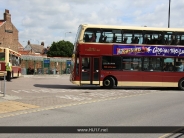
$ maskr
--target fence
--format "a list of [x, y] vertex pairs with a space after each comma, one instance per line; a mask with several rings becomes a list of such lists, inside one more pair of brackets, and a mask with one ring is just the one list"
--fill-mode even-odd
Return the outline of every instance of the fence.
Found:
[[21, 56], [22, 62], [21, 60], [22, 75], [31, 75], [50, 74], [69, 74], [70, 72], [71, 58], [62, 58], [60, 57], [50, 58], [39, 56], [23, 55]]
[[0, 86], [1, 90], [0, 93], [4, 94], [2, 95], [5, 96], [6, 90], [6, 73], [0, 73], [0, 78], [1, 76], [0, 81], [1, 81]]

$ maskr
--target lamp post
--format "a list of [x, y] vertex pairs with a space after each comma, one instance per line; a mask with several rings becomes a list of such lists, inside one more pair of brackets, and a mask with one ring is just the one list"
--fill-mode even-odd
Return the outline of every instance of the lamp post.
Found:
[[168, 18], [168, 28], [170, 28], [170, 6], [171, 0], [169, 0], [169, 5]]
[[66, 34], [69, 33], [73, 33], [71, 32], [65, 32], [65, 36], [66, 38]]

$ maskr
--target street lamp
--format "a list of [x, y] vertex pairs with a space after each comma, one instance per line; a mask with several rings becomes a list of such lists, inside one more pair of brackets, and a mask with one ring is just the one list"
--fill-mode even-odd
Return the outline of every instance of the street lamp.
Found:
[[168, 28], [170, 28], [170, 6], [171, 0], [169, 0], [169, 5], [168, 18]]
[[71, 32], [65, 32], [65, 36], [66, 38], [66, 34], [69, 33], [73, 33]]

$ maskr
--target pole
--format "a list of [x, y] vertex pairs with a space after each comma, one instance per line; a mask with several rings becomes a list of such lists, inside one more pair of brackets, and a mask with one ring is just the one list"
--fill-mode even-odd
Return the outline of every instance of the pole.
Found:
[[3, 97], [5, 97], [6, 89], [6, 77], [4, 72], [4, 92]]
[[171, 0], [169, 0], [169, 5], [168, 18], [168, 28], [170, 28], [170, 6]]

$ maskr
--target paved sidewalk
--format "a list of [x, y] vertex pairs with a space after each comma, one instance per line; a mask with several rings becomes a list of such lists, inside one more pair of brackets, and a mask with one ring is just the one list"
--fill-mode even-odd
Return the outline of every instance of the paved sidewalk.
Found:
[[[0, 115], [3, 114], [9, 113], [17, 111], [27, 110], [29, 109], [38, 108], [39, 106], [28, 104], [16, 101], [16, 100], [20, 99], [22, 99], [16, 96], [5, 95], [5, 98], [2, 93], [1, 95], [0, 93]], [[1, 115], [0, 117], [1, 119]]]
[[42, 75], [21, 75], [21, 77], [29, 78], [34, 77], [47, 77], [45, 78], [52, 77], [58, 77], [69, 76], [71, 74], [61, 74], [63, 75], [59, 74], [53, 74], [47, 75], [49, 74], [44, 74]]
[[[60, 80], [57, 83], [61, 84], [60, 79], [63, 80], [62, 78], [69, 82], [69, 74], [65, 74], [61, 75], [23, 75], [19, 78], [12, 79], [12, 82], [7, 82], [6, 80], [6, 88], [5, 97], [1, 90], [0, 91], [0, 118], [1, 118], [8, 115], [6, 114], [10, 114], [24, 111], [28, 111], [31, 109], [38, 109], [42, 108], [47, 107], [50, 105], [52, 106], [62, 103], [60, 102], [54, 102], [56, 101], [57, 101], [55, 97], [47, 95], [43, 95], [46, 93], [39, 94], [39, 96], [36, 92], [35, 95], [29, 94], [31, 95], [26, 95], [23, 93], [13, 93], [12, 90], [14, 88], [19, 90], [23, 89], [23, 90], [27, 88], [30, 89], [29, 87], [31, 86], [31, 89], [39, 89], [34, 86], [36, 84], [37, 84], [45, 86], [49, 85], [49, 84], [54, 86], [55, 83], [56, 85], [56, 80]], [[39, 82], [40, 78], [42, 81], [43, 79], [42, 84], [38, 84], [41, 82]], [[25, 86], [22, 88], [21, 89], [21, 84]], [[50, 80], [51, 80], [51, 82], [47, 82]], [[52, 103], [53, 101], [53, 104], [50, 103]]]

